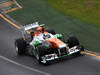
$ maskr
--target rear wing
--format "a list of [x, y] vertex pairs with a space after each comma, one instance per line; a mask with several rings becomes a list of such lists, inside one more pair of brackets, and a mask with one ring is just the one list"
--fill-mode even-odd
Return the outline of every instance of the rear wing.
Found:
[[23, 26], [23, 29], [26, 31], [32, 29], [39, 27], [39, 26], [44, 26], [46, 24], [42, 24], [38, 25], [40, 24], [37, 22]]

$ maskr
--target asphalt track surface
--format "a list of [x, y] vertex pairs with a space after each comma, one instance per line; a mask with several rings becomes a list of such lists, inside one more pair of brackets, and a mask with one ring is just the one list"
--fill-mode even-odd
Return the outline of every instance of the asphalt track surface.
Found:
[[21, 37], [21, 33], [20, 30], [17, 29], [2, 19], [0, 17], [0, 75], [9, 75], [7, 74], [12, 75], [48, 75], [46, 74], [55, 75], [100, 75], [100, 58], [97, 58], [93, 56], [86, 56], [88, 55], [83, 56], [71, 57], [73, 56], [65, 58], [62, 60], [52, 62], [50, 65], [45, 65], [47, 66], [39, 64], [34, 57], [26, 56], [18, 56], [16, 53], [14, 46], [14, 42], [16, 38]]

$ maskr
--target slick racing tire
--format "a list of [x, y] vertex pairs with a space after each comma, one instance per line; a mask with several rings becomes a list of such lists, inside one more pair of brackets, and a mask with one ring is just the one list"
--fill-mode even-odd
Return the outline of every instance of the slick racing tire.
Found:
[[16, 51], [18, 55], [22, 55], [26, 53], [27, 47], [26, 49], [27, 46], [26, 41], [22, 38], [18, 38], [20, 39], [15, 40], [15, 45]]
[[78, 39], [76, 39], [78, 38], [74, 36], [70, 36], [67, 40], [67, 41], [69, 48], [73, 47], [74, 46], [79, 46], [80, 44]]

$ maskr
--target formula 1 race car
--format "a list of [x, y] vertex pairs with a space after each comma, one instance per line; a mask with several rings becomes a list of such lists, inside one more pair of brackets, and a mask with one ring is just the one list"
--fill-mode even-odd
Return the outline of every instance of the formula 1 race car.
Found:
[[35, 32], [35, 31], [37, 27], [42, 26], [44, 27], [44, 24], [39, 25], [38, 22], [35, 23], [23, 26], [21, 30], [22, 32], [22, 38], [16, 39], [15, 41], [15, 45], [16, 51], [18, 55], [29, 54], [33, 56], [35, 56], [39, 63], [41, 63], [45, 64], [52, 60], [53, 60], [65, 57], [65, 56], [69, 56], [75, 54], [81, 54], [81, 51], [85, 50], [84, 49], [80, 44], [78, 39], [74, 36], [71, 36], [65, 39], [62, 34], [57, 34], [54, 30], [50, 29], [45, 30], [49, 33], [45, 35], [46, 39], [42, 40], [38, 39], [39, 40], [34, 41], [34, 43], [30, 44], [30, 43], [34, 37], [34, 36], [31, 35]]

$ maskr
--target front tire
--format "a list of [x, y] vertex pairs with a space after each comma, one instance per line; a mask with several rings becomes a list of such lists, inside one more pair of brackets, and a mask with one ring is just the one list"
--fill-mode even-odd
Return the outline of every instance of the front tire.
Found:
[[76, 46], [79, 46], [80, 44], [78, 39], [76, 39], [78, 38], [74, 36], [70, 36], [67, 40], [67, 41], [69, 48]]
[[27, 50], [27, 46], [26, 41], [22, 38], [18, 38], [20, 39], [15, 40], [15, 48], [18, 55], [22, 55], [25, 54], [26, 50]]

